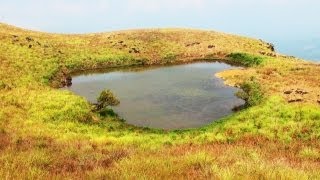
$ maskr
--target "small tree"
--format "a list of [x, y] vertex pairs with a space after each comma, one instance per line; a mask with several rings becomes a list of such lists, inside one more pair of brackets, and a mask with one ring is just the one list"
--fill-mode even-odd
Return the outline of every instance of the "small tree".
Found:
[[103, 90], [100, 94], [98, 98], [97, 99], [97, 110], [101, 110], [107, 108], [109, 106], [116, 106], [120, 104], [120, 102], [114, 95], [110, 90]]

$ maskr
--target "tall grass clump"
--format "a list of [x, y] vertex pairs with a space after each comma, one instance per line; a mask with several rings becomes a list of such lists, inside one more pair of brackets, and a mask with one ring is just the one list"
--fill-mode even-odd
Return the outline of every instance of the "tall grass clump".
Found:
[[241, 84], [240, 86], [241, 90], [236, 93], [236, 96], [246, 101], [246, 106], [248, 107], [257, 105], [261, 103], [263, 99], [263, 93], [261, 89], [261, 87], [257, 81], [253, 79], [249, 80], [251, 81], [247, 81]]

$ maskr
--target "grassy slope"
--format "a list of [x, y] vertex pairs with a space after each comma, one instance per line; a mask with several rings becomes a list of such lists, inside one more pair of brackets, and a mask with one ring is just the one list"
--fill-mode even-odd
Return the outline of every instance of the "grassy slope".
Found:
[[[224, 179], [253, 177], [258, 178], [320, 178], [320, 156], [320, 110], [317, 101], [319, 97], [320, 69], [318, 65], [283, 56], [273, 57], [274, 53], [267, 44], [261, 41], [217, 32], [177, 29], [142, 30], [82, 35], [72, 35], [50, 34], [24, 30], [4, 24], [0, 24], [0, 172], [1, 178], [43, 178], [47, 176], [58, 178], [90, 177], [95, 178], [140, 178], [153, 176], [158, 178], [195, 177], [216, 177]], [[90, 106], [84, 99], [69, 92], [60, 91], [50, 87], [58, 87], [68, 73], [81, 70], [114, 66], [177, 63], [189, 62], [198, 59], [223, 59], [228, 62], [235, 62], [251, 67], [241, 70], [227, 71], [218, 74], [230, 84], [237, 85], [246, 82], [258, 82], [266, 98], [258, 105], [241, 111], [203, 128], [181, 131], [168, 132], [138, 128], [127, 125], [114, 117], [100, 117], [90, 111]], [[305, 96], [298, 93], [283, 94], [283, 91], [301, 89], [308, 92]], [[287, 100], [302, 99], [303, 102], [288, 104]], [[273, 55], [262, 57], [261, 52]], [[233, 56], [245, 52], [240, 56]]]

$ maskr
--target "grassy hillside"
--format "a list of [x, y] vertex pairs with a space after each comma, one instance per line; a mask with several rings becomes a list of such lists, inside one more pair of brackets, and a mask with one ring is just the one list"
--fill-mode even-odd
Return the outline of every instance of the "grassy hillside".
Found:
[[[10, 179], [77, 178], [133, 179], [137, 178], [174, 179], [178, 178], [203, 179], [210, 178], [231, 179], [238, 178], [273, 179], [277, 178], [290, 179], [319, 179], [320, 175], [320, 65], [277, 54], [271, 44], [258, 40], [216, 32], [185, 29], [158, 29], [125, 31], [80, 35], [51, 34], [26, 30], [0, 23], [0, 177]], [[83, 98], [69, 92], [55, 89], [67, 83], [70, 73], [82, 70], [120, 66], [179, 63], [203, 60], [219, 60], [244, 66], [244, 69], [221, 72], [218, 76], [224, 78], [227, 84], [241, 87], [244, 91], [238, 94], [249, 102], [247, 108], [202, 128], [176, 131], [167, 131], [133, 127], [113, 116], [101, 116], [93, 112], [90, 104]]]

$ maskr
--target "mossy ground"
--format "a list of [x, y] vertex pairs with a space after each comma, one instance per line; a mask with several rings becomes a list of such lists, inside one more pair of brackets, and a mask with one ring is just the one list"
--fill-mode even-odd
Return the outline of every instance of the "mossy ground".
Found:
[[[107, 179], [111, 178], [118, 179], [205, 179], [209, 178], [230, 179], [320, 179], [320, 136], [319, 80], [320, 66], [312, 63], [275, 54], [267, 43], [257, 40], [216, 32], [176, 29], [143, 30], [81, 35], [50, 34], [24, 30], [0, 23], [0, 177], [8, 179], [81, 178]], [[100, 116], [91, 111], [92, 107], [85, 99], [72, 93], [52, 88], [60, 86], [66, 74], [82, 70], [108, 67], [153, 64], [182, 63], [201, 59], [220, 59], [230, 63], [238, 63], [249, 67], [244, 69], [222, 72], [217, 75], [224, 78], [228, 84], [239, 85], [252, 82], [257, 83], [264, 98], [257, 100], [256, 93], [247, 93], [255, 102], [252, 106], [202, 128], [176, 131], [167, 131], [133, 127], [115, 117], [109, 116]], [[302, 99], [298, 102], [287, 103], [293, 99]]]

